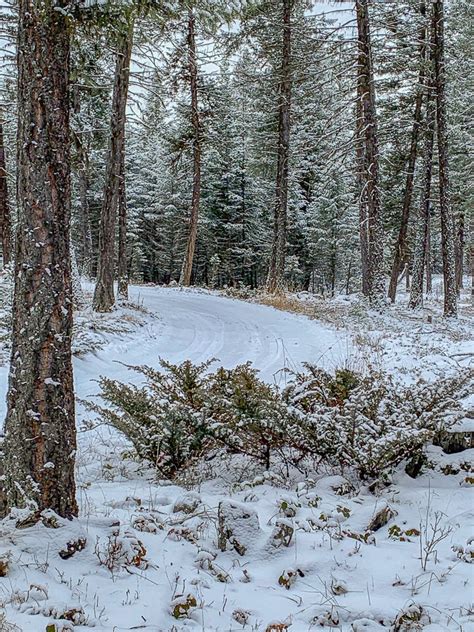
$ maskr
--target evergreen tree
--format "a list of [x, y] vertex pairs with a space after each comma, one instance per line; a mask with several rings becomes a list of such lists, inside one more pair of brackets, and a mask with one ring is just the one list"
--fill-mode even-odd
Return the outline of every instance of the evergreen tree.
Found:
[[385, 290], [383, 263], [383, 228], [379, 184], [379, 157], [377, 124], [372, 47], [371, 40], [368, 0], [356, 0], [357, 29], [358, 33], [358, 97], [361, 102], [361, 111], [364, 134], [364, 185], [367, 191], [366, 195], [368, 246], [367, 264], [368, 284], [368, 297], [371, 302], [379, 307], [383, 305]]
[[[120, 209], [120, 242], [119, 255], [125, 258], [125, 246], [126, 234], [125, 211], [126, 207], [124, 174], [125, 156], [125, 121], [130, 72], [130, 65], [133, 41], [134, 16], [132, 10], [124, 13], [117, 43], [115, 73], [110, 126], [110, 136], [100, 225], [97, 279], [94, 295], [94, 310], [101, 312], [109, 312], [114, 304], [115, 234], [117, 210]], [[119, 285], [122, 295], [126, 294], [126, 266], [123, 261], [119, 266]]]

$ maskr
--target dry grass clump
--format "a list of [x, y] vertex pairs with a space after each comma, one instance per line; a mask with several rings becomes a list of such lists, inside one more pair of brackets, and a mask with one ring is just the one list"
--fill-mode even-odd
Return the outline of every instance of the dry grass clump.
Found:
[[280, 310], [303, 314], [311, 317], [314, 312], [314, 307], [297, 299], [298, 298], [283, 294], [263, 294], [257, 299], [259, 303], [273, 307]]
[[282, 293], [280, 294], [269, 294], [265, 293], [255, 297], [257, 303], [273, 307], [279, 310], [304, 315], [311, 319], [314, 319], [329, 323], [336, 326], [340, 326], [345, 317], [349, 315], [349, 307], [331, 302], [317, 297], [311, 297], [311, 300], [306, 301], [294, 296]]

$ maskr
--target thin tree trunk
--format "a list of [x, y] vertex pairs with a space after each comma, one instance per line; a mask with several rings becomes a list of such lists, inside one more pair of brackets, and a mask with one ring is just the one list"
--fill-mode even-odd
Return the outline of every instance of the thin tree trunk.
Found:
[[[413, 194], [413, 190], [416, 160], [418, 151], [418, 143], [420, 126], [422, 118], [422, 107], [425, 79], [427, 27], [425, 22], [419, 34], [420, 42], [420, 69], [418, 79], [417, 93], [415, 99], [415, 103], [410, 146], [407, 163], [407, 172], [401, 216], [401, 222], [396, 246], [389, 287], [388, 295], [392, 303], [395, 302], [398, 280], [403, 263], [408, 264], [406, 249], [406, 244], [410, 211]], [[419, 8], [424, 20], [426, 15], [426, 7], [424, 1]], [[409, 275], [407, 272], [407, 280], [409, 280]], [[409, 290], [409, 282], [407, 288]]]
[[82, 289], [81, 280], [77, 260], [73, 246], [71, 245], [70, 249], [71, 269], [71, 277], [73, 300], [73, 305], [75, 309], [81, 309], [84, 305], [84, 295]]
[[358, 33], [358, 83], [362, 105], [362, 116], [364, 133], [365, 181], [367, 196], [368, 224], [368, 275], [369, 301], [381, 309], [385, 301], [385, 284], [383, 268], [383, 228], [379, 188], [379, 162], [377, 123], [370, 29], [370, 23], [368, 9], [368, 0], [356, 0], [356, 10]]
[[347, 272], [345, 288], [345, 292], [348, 297], [349, 294], [351, 277], [352, 267], [352, 259], [350, 259], [349, 262]]
[[463, 276], [464, 254], [465, 243], [464, 222], [464, 213], [460, 213], [458, 217], [456, 235], [455, 253], [456, 257], [455, 261], [456, 281], [456, 288], [458, 295], [463, 287]]
[[276, 197], [274, 215], [274, 228], [272, 248], [269, 270], [267, 280], [267, 290], [273, 293], [282, 290], [284, 285], [285, 259], [286, 255], [287, 220], [289, 157], [291, 95], [292, 82], [291, 71], [291, 39], [292, 33], [291, 16], [292, 0], [283, 0], [283, 31], [281, 67], [280, 72], [279, 94], [278, 149], [276, 184]]
[[416, 309], [423, 306], [423, 286], [425, 263], [428, 270], [429, 260], [430, 216], [431, 198], [431, 190], [433, 154], [436, 114], [436, 107], [434, 97], [434, 85], [430, 80], [426, 102], [426, 121], [423, 174], [423, 185], [420, 200], [413, 268], [412, 280], [409, 303], [409, 308]]
[[471, 306], [474, 307], [474, 217], [471, 217], [469, 228], [470, 228], [469, 232], [470, 236], [470, 246], [469, 250], [470, 258], [471, 282]]
[[427, 235], [425, 259], [426, 277], [426, 293], [431, 295], [432, 291], [432, 268], [431, 245], [431, 210], [429, 210], [428, 215], [426, 219], [427, 223]]
[[73, 380], [71, 355], [72, 309], [71, 269], [69, 245], [71, 198], [70, 173], [70, 142], [68, 92], [70, 45], [67, 0], [58, 0], [55, 5], [38, 0], [19, 0], [18, 54], [18, 224], [16, 248], [12, 346], [4, 450], [8, 507], [32, 507], [37, 513], [50, 508], [63, 517], [76, 516], [74, 465], [76, 445]]
[[444, 290], [444, 316], [449, 317], [457, 317], [457, 296], [455, 270], [454, 223], [450, 197], [450, 189], [448, 155], [448, 138], [445, 85], [444, 32], [444, 0], [434, 0], [433, 5], [433, 27], [435, 31], [434, 65], [435, 73], [437, 113], [437, 132], [440, 194], [441, 236]]
[[334, 240], [331, 248], [330, 263], [330, 293], [331, 297], [335, 296], [336, 279], [337, 261], [337, 254], [335, 240], [333, 237]]
[[126, 194], [125, 175], [124, 152], [123, 150], [120, 171], [120, 177], [118, 203], [118, 214], [119, 218], [118, 233], [118, 263], [117, 267], [118, 289], [118, 296], [124, 300], [128, 300], [128, 266], [127, 243], [127, 209]]
[[76, 134], [75, 139], [75, 144], [79, 160], [78, 179], [80, 218], [80, 240], [77, 261], [79, 273], [90, 279], [92, 272], [92, 254], [93, 250], [90, 220], [90, 213], [88, 196], [89, 188], [89, 162], [88, 149], [82, 145], [81, 141]]
[[368, 296], [369, 292], [369, 276], [368, 271], [369, 267], [368, 258], [369, 247], [368, 238], [368, 223], [367, 200], [367, 194], [365, 172], [364, 130], [364, 122], [362, 110], [362, 96], [360, 82], [358, 79], [357, 91], [358, 95], [356, 103], [356, 157], [357, 179], [357, 186], [359, 201], [359, 233], [360, 243], [361, 265], [362, 292], [364, 296]]
[[5, 266], [9, 264], [11, 257], [11, 222], [10, 207], [8, 191], [7, 176], [6, 161], [3, 130], [3, 124], [0, 118], [0, 239], [2, 246], [3, 265]]
[[130, 70], [130, 62], [133, 43], [133, 21], [131, 21], [127, 33], [122, 34], [118, 43], [115, 72], [110, 130], [110, 137], [103, 202], [100, 221], [98, 271], [93, 303], [95, 311], [106, 312], [111, 311], [115, 302], [114, 291], [114, 261], [116, 220], [120, 186], [122, 157], [125, 147], [125, 133], [126, 111]]
[[[241, 239], [242, 249], [244, 250], [246, 246], [246, 216], [247, 212], [246, 205], [246, 173], [245, 150], [245, 139], [242, 135], [242, 140], [243, 156], [241, 166], [240, 182], [241, 204]], [[246, 254], [241, 255], [241, 278], [243, 285], [247, 285], [246, 272]]]
[[195, 35], [195, 15], [191, 9], [188, 18], [188, 34], [187, 39], [188, 47], [191, 100], [191, 119], [193, 130], [193, 183], [191, 207], [187, 244], [180, 277], [180, 285], [189, 286], [191, 282], [198, 227], [198, 223], [201, 189], [201, 125], [199, 112], [198, 95], [198, 76]]

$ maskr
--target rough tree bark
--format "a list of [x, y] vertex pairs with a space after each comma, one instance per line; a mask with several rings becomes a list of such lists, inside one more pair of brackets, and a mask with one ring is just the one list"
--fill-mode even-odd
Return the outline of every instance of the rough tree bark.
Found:
[[11, 220], [8, 190], [7, 177], [6, 160], [3, 130], [3, 125], [0, 112], [0, 239], [2, 246], [3, 266], [8, 265], [11, 259]]
[[121, 168], [125, 146], [125, 133], [126, 111], [130, 70], [130, 62], [133, 43], [133, 20], [131, 20], [127, 31], [121, 35], [117, 44], [117, 50], [110, 127], [110, 137], [103, 200], [99, 233], [99, 250], [97, 280], [95, 288], [93, 304], [96, 311], [101, 312], [111, 311], [115, 302], [114, 291], [114, 274], [115, 234], [117, 210], [119, 199], [119, 191], [121, 179]]
[[385, 302], [385, 283], [383, 269], [383, 228], [379, 188], [379, 160], [377, 123], [370, 29], [370, 24], [368, 8], [368, 0], [356, 0], [356, 11], [358, 35], [358, 90], [360, 95], [364, 136], [364, 145], [365, 185], [367, 201], [368, 231], [368, 296], [370, 303], [381, 308]]
[[70, 145], [68, 89], [70, 42], [66, 11], [68, 0], [59, 0], [55, 3], [38, 0], [19, 0], [18, 55], [18, 225], [16, 250], [12, 348], [4, 447], [6, 483], [8, 506], [31, 506], [37, 512], [50, 508], [65, 518], [76, 515], [74, 465], [76, 445], [73, 382], [71, 354], [72, 306], [71, 272], [69, 243], [70, 221]]
[[409, 304], [409, 308], [416, 309], [423, 305], [423, 282], [425, 265], [428, 273], [429, 262], [430, 215], [431, 199], [431, 189], [434, 139], [436, 122], [436, 109], [433, 78], [428, 82], [428, 89], [426, 99], [426, 113], [423, 170], [423, 184], [420, 199], [413, 267]]
[[195, 17], [194, 13], [191, 9], [188, 15], [188, 31], [187, 38], [188, 54], [189, 58], [188, 63], [188, 68], [190, 81], [191, 101], [191, 121], [193, 129], [193, 182], [191, 208], [186, 249], [180, 276], [180, 285], [189, 286], [191, 281], [194, 257], [197, 237], [199, 212], [201, 191], [201, 156], [202, 152], [201, 143], [201, 124], [199, 112], [198, 93], [198, 75], [196, 51], [195, 30]]
[[[393, 304], [395, 301], [399, 276], [403, 265], [406, 264], [406, 244], [411, 205], [413, 194], [415, 168], [418, 150], [419, 133], [422, 117], [422, 108], [426, 71], [426, 42], [427, 38], [426, 11], [426, 7], [425, 2], [421, 2], [420, 9], [424, 23], [420, 31], [419, 37], [420, 45], [420, 67], [414, 111], [410, 145], [407, 163], [407, 171], [402, 208], [400, 228], [397, 240], [389, 287], [388, 296]], [[408, 269], [407, 271], [407, 279], [409, 279]]]
[[267, 290], [272, 293], [282, 291], [284, 284], [284, 279], [286, 252], [287, 226], [288, 178], [288, 166], [290, 135], [290, 116], [292, 83], [291, 68], [291, 40], [292, 36], [291, 13], [293, 0], [283, 0], [282, 5], [283, 12], [282, 51], [279, 88], [278, 121], [278, 137], [276, 185], [276, 195], [274, 211], [274, 225], [272, 249], [267, 280]]
[[446, 104], [444, 44], [444, 0], [433, 0], [433, 26], [435, 35], [434, 58], [434, 67], [436, 91], [436, 112], [438, 151], [440, 199], [441, 233], [444, 291], [444, 317], [457, 317], [457, 294], [455, 272], [454, 218], [451, 205], [448, 156], [448, 134]]

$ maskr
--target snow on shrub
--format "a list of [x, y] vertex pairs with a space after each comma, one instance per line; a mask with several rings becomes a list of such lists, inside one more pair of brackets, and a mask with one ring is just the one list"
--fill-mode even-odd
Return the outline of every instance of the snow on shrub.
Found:
[[130, 440], [139, 456], [154, 463], [158, 470], [166, 476], [172, 476], [211, 449], [223, 445], [232, 451], [246, 454], [269, 465], [271, 451], [284, 445], [285, 427], [287, 411], [279, 393], [259, 379], [256, 371], [247, 364], [228, 370], [221, 368], [215, 373], [208, 373], [212, 360], [195, 366], [188, 360], [177, 366], [161, 359], [162, 372], [145, 366], [129, 367], [146, 378], [146, 384], [141, 387], [125, 384], [105, 378], [100, 379], [101, 397], [109, 405], [105, 408], [89, 402], [84, 402], [87, 408], [97, 413], [107, 422], [125, 434]]
[[347, 369], [337, 369], [333, 375], [307, 364], [303, 371], [294, 374], [284, 392], [263, 382], [249, 363], [230, 369], [220, 368], [212, 374], [209, 370], [212, 360], [197, 366], [188, 361], [175, 365], [161, 360], [161, 371], [144, 366], [129, 367], [146, 378], [144, 386], [127, 385], [103, 377], [100, 381], [105, 406], [87, 403], [88, 407], [127, 436], [140, 457], [151, 461], [163, 475], [172, 476], [198, 458], [221, 446], [231, 452], [244, 454], [269, 467], [272, 456], [277, 454], [288, 462], [297, 464], [305, 457], [315, 458], [342, 469], [353, 468], [362, 480], [378, 479], [406, 459], [412, 462], [411, 472], [416, 474], [423, 462], [421, 456], [424, 445], [452, 423], [460, 409], [459, 401], [472, 387], [472, 371], [441, 378], [432, 383], [419, 379], [408, 387], [384, 372], [361, 375]]
[[454, 421], [455, 412], [460, 410], [458, 399], [468, 394], [472, 385], [472, 372], [466, 371], [453, 377], [439, 379], [431, 384], [419, 378], [415, 384], [408, 386], [399, 383], [390, 375], [382, 373], [373, 373], [363, 377], [345, 369], [338, 371], [332, 376], [314, 367], [306, 365], [306, 371], [295, 375], [294, 379], [282, 394], [293, 416], [292, 428], [288, 435], [289, 443], [304, 453], [311, 454], [341, 466], [354, 468], [362, 480], [375, 479], [406, 459], [416, 459], [420, 454], [424, 445]]
[[119, 528], [114, 528], [111, 534], [109, 535], [105, 544], [98, 538], [95, 549], [95, 553], [100, 565], [106, 567], [112, 575], [130, 566], [134, 566], [141, 569], [145, 569], [149, 566], [146, 557], [147, 552], [142, 542], [129, 531], [121, 532]]
[[286, 433], [288, 418], [288, 412], [279, 392], [258, 378], [256, 370], [251, 368], [250, 362], [229, 370], [221, 368], [213, 375], [211, 391], [211, 411], [212, 431], [215, 437], [232, 451], [245, 454], [262, 462], [269, 468], [271, 455], [274, 450], [280, 449], [286, 444]]
[[86, 402], [85, 406], [96, 412], [108, 423], [124, 433], [132, 443], [139, 457], [151, 461], [163, 475], [172, 476], [204, 451], [210, 439], [210, 432], [206, 414], [205, 396], [208, 389], [209, 378], [205, 374], [212, 361], [195, 366], [188, 361], [176, 366], [162, 360], [161, 365], [164, 370], [159, 371], [146, 366], [129, 367], [144, 377], [147, 383], [142, 387], [124, 384], [107, 378], [101, 378], [100, 383], [102, 390], [101, 396], [110, 407], [102, 407]]

